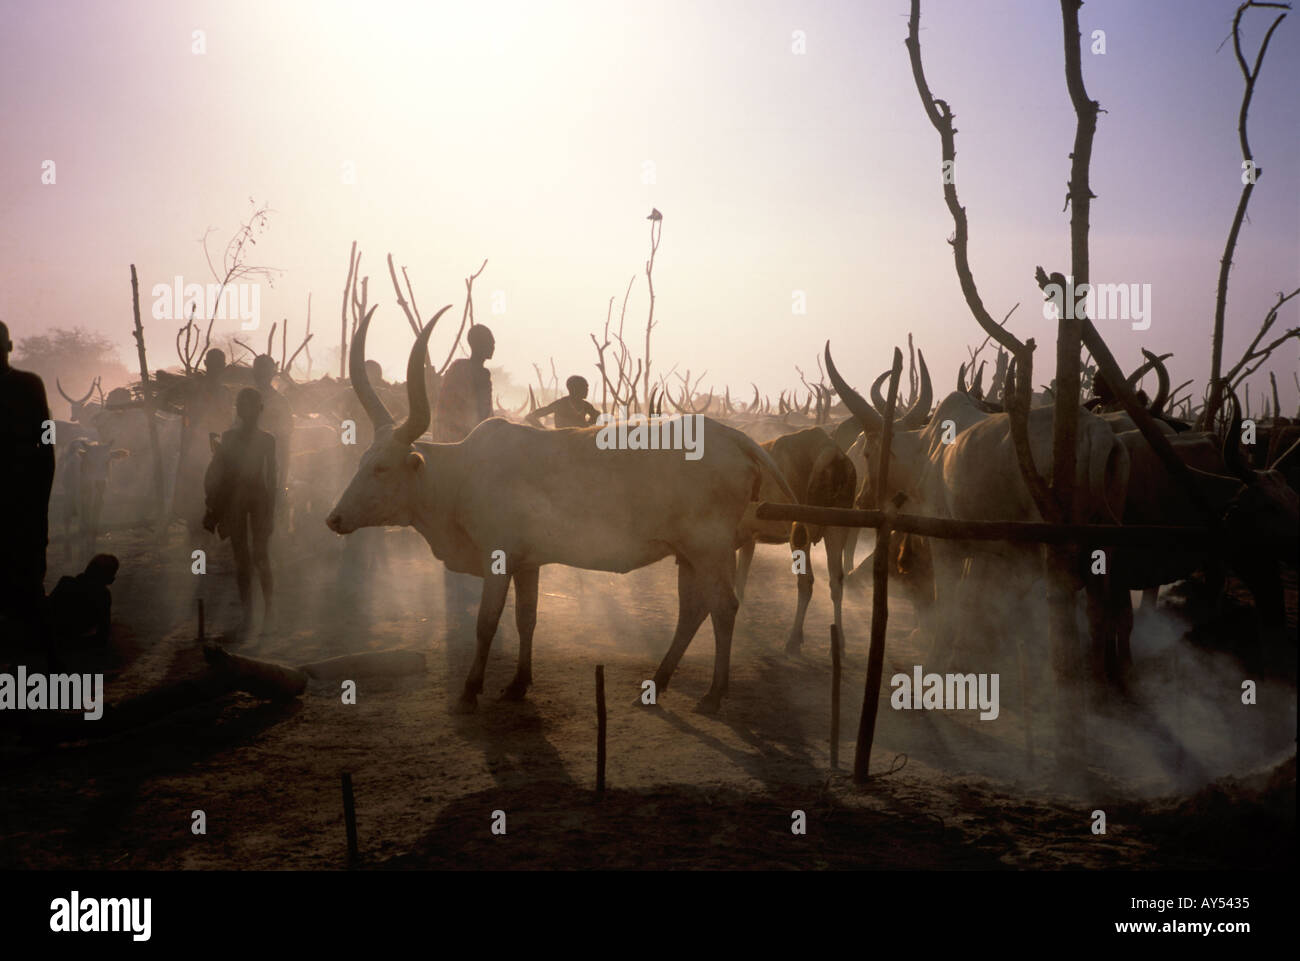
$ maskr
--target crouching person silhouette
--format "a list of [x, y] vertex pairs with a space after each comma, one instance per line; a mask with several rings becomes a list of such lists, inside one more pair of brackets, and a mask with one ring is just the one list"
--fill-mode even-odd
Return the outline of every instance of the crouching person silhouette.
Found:
[[109, 587], [114, 583], [119, 566], [118, 558], [111, 554], [97, 554], [90, 561], [81, 575], [62, 577], [46, 600], [48, 621], [56, 641], [63, 643], [81, 640], [91, 634], [100, 645], [107, 645], [111, 635], [112, 596]]
[[235, 639], [246, 640], [252, 626], [252, 568], [256, 568], [262, 593], [265, 621], [269, 621], [272, 609], [273, 581], [269, 555], [269, 542], [273, 529], [278, 481], [275, 439], [257, 426], [264, 406], [257, 389], [247, 388], [239, 393], [236, 402], [237, 425], [214, 441], [213, 457], [205, 476], [206, 510], [204, 528], [232, 541], [242, 617]]

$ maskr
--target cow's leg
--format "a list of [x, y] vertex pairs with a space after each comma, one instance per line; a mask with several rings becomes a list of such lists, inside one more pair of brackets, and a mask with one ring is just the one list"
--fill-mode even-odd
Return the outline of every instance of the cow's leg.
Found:
[[1117, 619], [1113, 614], [1113, 608], [1120, 603], [1119, 591], [1115, 590], [1106, 575], [1088, 575], [1085, 585], [1089, 628], [1089, 658], [1092, 676], [1095, 681], [1109, 680], [1113, 682], [1118, 679], [1117, 644], [1114, 627]]
[[735, 590], [738, 599], [743, 601], [743, 597], [756, 547], [756, 540], [752, 538], [742, 545], [737, 553], [736, 563]]
[[[1115, 600], [1113, 607], [1114, 631], [1116, 636], [1118, 665], [1121, 673], [1132, 665], [1131, 648], [1131, 639], [1134, 620], [1132, 598], [1127, 588], [1117, 584], [1113, 589]], [[1143, 606], [1146, 603], [1144, 591]]]
[[477, 695], [482, 692], [486, 664], [508, 592], [510, 580], [507, 576], [489, 576], [483, 578], [483, 586], [476, 624], [476, 651], [473, 663], [462, 693], [454, 709], [459, 714], [474, 713], [477, 705]]
[[519, 640], [519, 658], [516, 673], [512, 681], [502, 692], [503, 700], [522, 701], [532, 681], [532, 641], [537, 618], [537, 608], [539, 588], [539, 568], [529, 568], [515, 571], [513, 577], [515, 589], [516, 623]]
[[805, 570], [797, 575], [797, 604], [794, 621], [788, 635], [785, 650], [788, 655], [798, 653], [803, 643], [803, 627], [807, 609], [813, 593], [814, 577], [812, 572], [811, 545], [807, 544], [801, 549], [804, 555], [803, 564]]
[[840, 650], [843, 654], [845, 644], [842, 620], [842, 604], [845, 570], [842, 565], [848, 529], [844, 528], [830, 527], [825, 530], [825, 548], [827, 557], [829, 586], [833, 607], [833, 618], [840, 641]]
[[703, 584], [706, 602], [713, 625], [715, 640], [715, 661], [713, 679], [709, 690], [696, 706], [695, 710], [700, 713], [713, 714], [720, 708], [722, 697], [726, 695], [728, 687], [731, 646], [738, 603], [730, 579], [730, 567], [722, 559], [704, 568]]
[[952, 658], [954, 641], [952, 626], [959, 602], [958, 595], [962, 580], [962, 569], [965, 556], [964, 542], [946, 540], [932, 539], [932, 561], [934, 577], [934, 603], [933, 607], [931, 657], [939, 661]]
[[859, 536], [860, 531], [856, 526], [851, 528], [847, 528], [844, 540], [842, 560], [842, 569], [846, 574], [853, 571], [854, 567], [854, 557]]
[[709, 610], [700, 574], [685, 558], [678, 558], [679, 615], [675, 632], [669, 648], [654, 675], [656, 697], [667, 689], [671, 676]]
[[1147, 588], [1142, 591], [1141, 604], [1142, 611], [1154, 612], [1157, 608], [1158, 602], [1159, 587], [1155, 588]]

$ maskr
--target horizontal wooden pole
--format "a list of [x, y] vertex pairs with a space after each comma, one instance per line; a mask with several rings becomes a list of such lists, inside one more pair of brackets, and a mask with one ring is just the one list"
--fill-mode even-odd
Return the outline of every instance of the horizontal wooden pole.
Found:
[[[1028, 543], [1070, 543], [1119, 547], [1188, 545], [1214, 547], [1217, 536], [1207, 528], [1195, 527], [1076, 525], [1056, 525], [1041, 523], [990, 521], [960, 521], [904, 513], [772, 503], [759, 504], [757, 515], [760, 520], [795, 521], [826, 526], [851, 527], [877, 527], [886, 523], [891, 529], [930, 537], [965, 540], [997, 540]], [[1290, 547], [1296, 538], [1278, 538], [1275, 544], [1260, 544], [1260, 547]]]

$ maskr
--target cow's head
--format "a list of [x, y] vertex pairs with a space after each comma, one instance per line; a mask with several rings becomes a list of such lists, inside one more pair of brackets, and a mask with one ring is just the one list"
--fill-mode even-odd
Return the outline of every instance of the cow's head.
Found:
[[79, 439], [73, 447], [80, 461], [80, 475], [83, 484], [90, 484], [102, 490], [113, 462], [129, 456], [129, 450], [114, 448], [112, 439], [102, 442], [95, 442]]
[[364, 455], [353, 479], [326, 520], [327, 526], [336, 533], [346, 534], [366, 526], [410, 525], [425, 458], [413, 445], [429, 426], [431, 414], [425, 387], [425, 362], [428, 340], [435, 324], [450, 304], [438, 312], [421, 331], [408, 359], [407, 384], [409, 416], [398, 426], [372, 387], [366, 367], [365, 342], [374, 307], [364, 317], [354, 337], [349, 356], [350, 383], [375, 430], [374, 443]]
[[[920, 386], [917, 398], [911, 407], [894, 421], [890, 461], [889, 486], [894, 489], [912, 490], [917, 479], [913, 476], [922, 457], [923, 441], [917, 434], [928, 418], [933, 397], [933, 388], [923, 354], [919, 350]], [[835, 368], [827, 342], [825, 353], [828, 374], [838, 395], [859, 423], [864, 435], [867, 481], [874, 486], [880, 468], [879, 441], [885, 423], [883, 414], [844, 381]], [[879, 394], [881, 384], [890, 376], [888, 371], [873, 384], [873, 394]], [[875, 506], [875, 495], [864, 488], [869, 497], [869, 506]], [[882, 397], [880, 406], [885, 407]]]
[[68, 403], [70, 407], [70, 420], [75, 423], [83, 423], [88, 424], [93, 416], [102, 410], [103, 405], [91, 403], [90, 400], [99, 385], [99, 378], [95, 379], [84, 396], [78, 400], [71, 397], [64, 391], [58, 378], [56, 378], [56, 386], [60, 394]]

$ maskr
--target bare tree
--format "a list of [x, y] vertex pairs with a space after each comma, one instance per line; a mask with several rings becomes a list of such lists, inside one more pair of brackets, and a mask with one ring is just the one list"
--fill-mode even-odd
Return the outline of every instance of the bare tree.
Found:
[[653, 281], [653, 271], [654, 261], [660, 241], [663, 218], [656, 208], [647, 218], [650, 222], [650, 256], [645, 265], [649, 294], [649, 306], [646, 327], [643, 395], [648, 398], [650, 386], [651, 368], [651, 353], [650, 349], [651, 335], [654, 325], [655, 293]]
[[1240, 35], [1240, 22], [1246, 11], [1253, 8], [1269, 8], [1290, 10], [1290, 4], [1257, 0], [1248, 0], [1237, 8], [1232, 25], [1232, 37], [1234, 53], [1245, 82], [1237, 127], [1242, 158], [1242, 190], [1221, 258], [1216, 297], [1208, 398], [1199, 424], [1203, 428], [1214, 419], [1223, 401], [1223, 383], [1230, 378], [1221, 378], [1222, 354], [1228, 280], [1232, 259], [1251, 196], [1262, 170], [1256, 166], [1248, 138], [1247, 127], [1248, 112], [1264, 57], [1273, 34], [1287, 14], [1279, 14], [1268, 29], [1256, 56], [1252, 70], [1242, 51]]
[[[250, 197], [250, 203], [254, 203], [255, 209], [236, 231], [225, 247], [219, 268], [208, 246], [208, 238], [217, 228], [209, 227], [199, 241], [212, 276], [219, 284], [200, 349], [197, 336], [192, 336], [197, 305], [192, 305], [189, 320], [178, 332], [177, 338], [179, 355], [186, 374], [191, 373], [210, 347], [212, 330], [227, 287], [232, 283], [253, 280], [263, 280], [270, 286], [274, 286], [275, 277], [284, 272], [274, 268], [251, 264], [247, 260], [251, 247], [256, 246], [256, 240], [267, 228], [272, 209], [265, 205], [257, 207]], [[184, 334], [184, 350], [179, 346]]]

